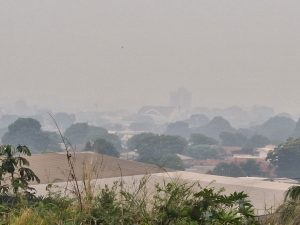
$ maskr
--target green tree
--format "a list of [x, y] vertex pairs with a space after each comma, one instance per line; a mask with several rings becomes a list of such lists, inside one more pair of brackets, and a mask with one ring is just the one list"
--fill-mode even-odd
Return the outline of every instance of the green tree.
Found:
[[244, 172], [246, 176], [259, 176], [257, 177], [265, 176], [265, 174], [261, 169], [261, 165], [259, 163], [252, 159], [251, 159], [241, 163], [239, 165]]
[[12, 124], [8, 128], [8, 132], [3, 135], [2, 139], [2, 143], [16, 146], [19, 145], [25, 145], [34, 151], [38, 152], [47, 150], [56, 151], [60, 150], [59, 142], [60, 140], [57, 134], [52, 132], [46, 132], [41, 129], [41, 124], [37, 120], [30, 118], [19, 118]]
[[217, 145], [218, 143], [219, 142], [215, 139], [207, 136], [203, 134], [197, 133], [193, 133], [195, 134], [191, 134], [189, 141], [192, 145]]
[[93, 140], [107, 133], [107, 130], [103, 128], [90, 126], [86, 123], [75, 123], [77, 124], [73, 124], [68, 128], [67, 128], [64, 134], [64, 135], [68, 140], [71, 143], [75, 145], [82, 144], [86, 143], [88, 141]]
[[29, 167], [29, 162], [22, 156], [30, 156], [31, 154], [30, 150], [25, 146], [20, 145], [15, 148], [10, 145], [2, 145], [0, 148], [0, 194], [7, 194], [11, 193], [16, 194], [21, 193], [27, 195], [25, 196], [33, 197], [33, 193], [34, 189], [29, 186], [29, 182], [40, 182], [39, 178], [35, 174]]
[[258, 127], [257, 127], [256, 131], [257, 133], [269, 138], [271, 142], [275, 144], [279, 144], [285, 141], [290, 137], [292, 137], [296, 127], [296, 123], [293, 119], [285, 117], [280, 116], [276, 116], [271, 118], [263, 124]]
[[123, 150], [121, 140], [119, 136], [115, 134], [107, 133], [100, 137], [100, 138], [104, 139], [112, 144], [117, 151], [121, 152]]
[[179, 170], [184, 170], [185, 168], [183, 163], [181, 159], [175, 154], [174, 154], [166, 153], [168, 154], [158, 155], [142, 155], [139, 157], [139, 161], [147, 163], [154, 164], [158, 166], [172, 169]]
[[234, 163], [221, 163], [217, 165], [212, 172], [212, 174], [222, 176], [239, 177], [241, 177], [246, 176], [246, 175], [242, 168], [238, 165]]
[[294, 186], [290, 187], [286, 193], [284, 201], [271, 216], [270, 215], [267, 221], [269, 225], [294, 225], [299, 224], [300, 218], [300, 186], [296, 185], [298, 186]]
[[210, 137], [217, 138], [219, 138], [219, 135], [223, 132], [229, 132], [233, 133], [237, 131], [231, 126], [231, 125], [228, 121], [221, 117], [214, 117], [209, 123], [202, 127], [197, 128], [194, 133], [202, 133]]
[[259, 163], [258, 163], [254, 160], [247, 160], [246, 162], [236, 163], [222, 163], [218, 164], [212, 172], [212, 174], [216, 175], [225, 176], [235, 177], [252, 176], [257, 176], [262, 177], [266, 174], [261, 170], [261, 167]]
[[143, 142], [139, 143], [138, 142], [137, 149], [139, 154], [145, 155], [149, 154], [151, 155], [156, 154], [160, 155], [163, 154], [174, 153], [174, 154], [178, 153], [182, 153], [187, 146], [187, 144], [186, 140], [182, 138], [177, 136], [163, 135], [154, 135], [154, 136], [143, 139]]
[[173, 183], [169, 183], [164, 186], [157, 186], [157, 193], [154, 197], [154, 205], [153, 210], [154, 220], [157, 223], [150, 223], [153, 224], [188, 225], [256, 225], [253, 207], [248, 199], [248, 195], [243, 192], [235, 192], [229, 195], [225, 195], [213, 188], [204, 188], [197, 192], [193, 192], [193, 185], [181, 185]]
[[[168, 167], [176, 169], [182, 165], [180, 158], [176, 154], [183, 152], [187, 146], [187, 141], [183, 138], [178, 136], [164, 135], [158, 135], [150, 133], [145, 133], [143, 134], [135, 135], [128, 141], [127, 145], [132, 149], [137, 149], [139, 156], [138, 160], [143, 162], [152, 163], [156, 164], [160, 166], [166, 167], [171, 165], [173, 167]], [[166, 158], [172, 160], [171, 164]], [[175, 164], [178, 163], [178, 166]]]
[[239, 133], [226, 132], [222, 132], [219, 137], [222, 141], [222, 145], [225, 146], [242, 146], [246, 143], [247, 139], [247, 137]]
[[123, 150], [122, 149], [121, 141], [120, 139], [117, 135], [108, 133], [106, 129], [101, 127], [91, 126], [86, 123], [77, 123], [72, 125], [65, 131], [64, 135], [72, 145], [82, 145], [82, 147], [89, 141], [95, 141], [95, 140], [100, 138], [104, 139], [114, 145], [114, 147], [119, 151]]
[[250, 138], [249, 138], [243, 147], [242, 152], [244, 148], [245, 149], [252, 149], [252, 151], [256, 148], [264, 147], [265, 146], [269, 144], [270, 144], [270, 140], [266, 137], [265, 136], [256, 134], [257, 135], [254, 135]]
[[146, 141], [151, 138], [155, 137], [156, 135], [152, 133], [143, 133], [135, 135], [134, 136], [130, 138], [127, 142], [127, 148], [131, 150], [133, 150], [138, 149], [140, 145], [141, 145]]
[[217, 146], [203, 145], [196, 145], [187, 147], [184, 153], [185, 154], [189, 156], [193, 157], [200, 160], [213, 159], [223, 159], [225, 155], [225, 153], [223, 149]]
[[183, 121], [176, 121], [178, 122], [168, 124], [167, 128], [165, 132], [165, 134], [169, 135], [180, 136], [186, 138], [187, 138], [191, 135], [190, 134], [189, 124]]
[[280, 177], [299, 178], [300, 163], [300, 138], [295, 139], [293, 138], [289, 138], [285, 143], [281, 144], [271, 152], [268, 154], [267, 159], [275, 168], [276, 174]]
[[116, 157], [119, 157], [120, 153], [117, 150], [112, 143], [109, 142], [102, 138], [98, 138], [100, 139], [95, 140], [92, 146], [92, 149], [96, 152], [102, 154], [108, 155]]

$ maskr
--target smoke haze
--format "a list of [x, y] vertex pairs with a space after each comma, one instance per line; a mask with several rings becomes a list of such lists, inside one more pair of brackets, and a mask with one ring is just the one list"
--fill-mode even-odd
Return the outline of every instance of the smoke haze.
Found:
[[92, 107], [99, 109], [136, 109], [143, 105], [152, 104], [168, 104], [169, 92], [183, 85], [193, 93], [193, 106], [224, 107], [232, 105], [250, 106], [255, 104], [272, 106], [278, 111], [300, 113], [299, 95], [300, 67], [300, 34], [299, 30], [300, 14], [300, 2], [295, 0], [274, 1], [258, 0], [245, 1], [231, 0], [193, 0], [189, 1], [169, 0], [164, 1], [150, 0], [75, 1], [67, 0], [0, 1], [0, 71], [1, 83], [0, 94], [2, 103], [22, 99], [34, 104], [39, 104], [51, 107], [71, 107], [75, 108]]

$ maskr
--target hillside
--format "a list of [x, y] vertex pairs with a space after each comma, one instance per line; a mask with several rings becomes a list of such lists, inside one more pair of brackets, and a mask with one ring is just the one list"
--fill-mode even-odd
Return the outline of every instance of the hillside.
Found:
[[[165, 170], [154, 165], [147, 164], [134, 161], [130, 161], [99, 154], [91, 152], [79, 152], [74, 156], [75, 162], [75, 172], [77, 176], [78, 180], [82, 180], [84, 176], [88, 176], [92, 179], [101, 178], [105, 178], [137, 175], [164, 172]], [[69, 172], [70, 171], [65, 153], [48, 153], [46, 154], [34, 154], [30, 157], [28, 159], [31, 168], [41, 180], [41, 183], [49, 183], [64, 182], [68, 180]]]

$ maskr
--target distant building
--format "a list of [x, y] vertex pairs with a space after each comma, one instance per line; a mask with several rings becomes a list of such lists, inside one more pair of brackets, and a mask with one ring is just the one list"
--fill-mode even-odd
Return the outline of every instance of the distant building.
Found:
[[182, 87], [178, 89], [170, 94], [170, 106], [177, 108], [180, 114], [181, 113], [185, 112], [190, 110], [192, 106], [192, 94], [186, 89]]
[[174, 114], [176, 114], [176, 108], [171, 106], [144, 106], [138, 111], [138, 115], [147, 116], [152, 118], [154, 122], [160, 124], [168, 122], [174, 117]]
[[276, 146], [272, 145], [268, 145], [262, 148], [257, 148], [256, 151], [259, 155], [260, 158], [265, 159], [266, 159], [267, 156], [269, 152], [274, 151], [274, 150]]

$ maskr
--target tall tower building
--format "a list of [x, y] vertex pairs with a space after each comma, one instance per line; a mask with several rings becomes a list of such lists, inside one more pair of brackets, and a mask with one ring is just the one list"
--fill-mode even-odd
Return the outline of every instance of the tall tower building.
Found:
[[192, 106], [192, 94], [188, 90], [183, 87], [179, 87], [176, 91], [170, 93], [170, 105], [177, 108], [178, 112], [182, 113], [190, 110]]

